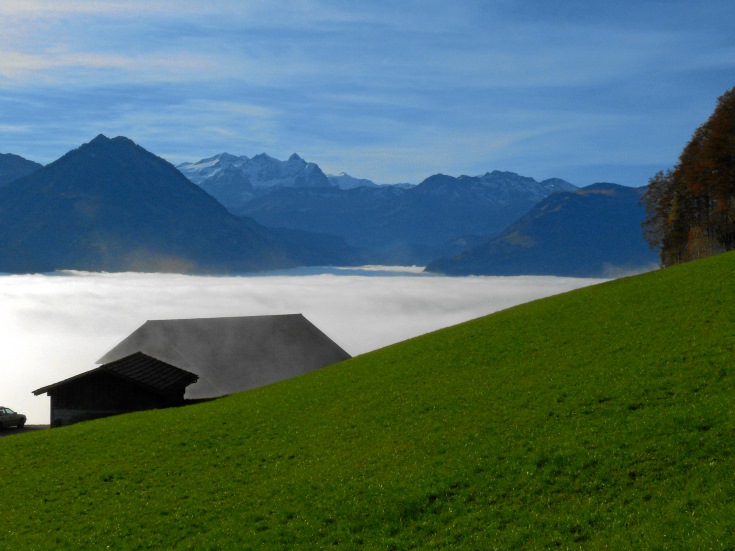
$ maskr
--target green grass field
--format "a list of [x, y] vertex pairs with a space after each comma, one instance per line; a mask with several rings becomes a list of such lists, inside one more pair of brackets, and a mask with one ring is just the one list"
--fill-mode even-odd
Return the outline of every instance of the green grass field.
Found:
[[451, 548], [734, 549], [735, 537], [735, 255], [728, 254], [661, 271], [590, 287], [525, 305], [401, 343], [283, 383], [186, 408], [134, 414], [0, 439], [0, 494], [3, 498], [0, 549], [310, 549], [335, 546], [372, 549]]

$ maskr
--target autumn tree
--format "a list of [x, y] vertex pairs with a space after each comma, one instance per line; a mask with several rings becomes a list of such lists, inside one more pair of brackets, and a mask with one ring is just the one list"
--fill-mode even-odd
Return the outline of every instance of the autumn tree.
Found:
[[697, 129], [680, 155], [678, 163], [673, 170], [656, 174], [649, 182], [648, 188], [643, 197], [647, 215], [643, 225], [644, 236], [652, 248], [659, 248], [662, 266], [667, 266], [726, 251], [735, 248], [735, 87], [721, 96], [713, 113], [705, 123]]

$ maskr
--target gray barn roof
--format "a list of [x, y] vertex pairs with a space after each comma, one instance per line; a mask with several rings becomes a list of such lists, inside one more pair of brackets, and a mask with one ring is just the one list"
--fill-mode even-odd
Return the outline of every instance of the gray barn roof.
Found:
[[110, 362], [134, 352], [139, 351], [197, 374], [200, 380], [187, 389], [187, 398], [209, 398], [258, 387], [302, 374], [350, 358], [348, 354], [310, 322], [301, 314], [285, 315], [148, 321], [102, 357], [97, 363]]
[[166, 394], [171, 391], [182, 390], [187, 386], [197, 381], [198, 376], [140, 352], [137, 352], [70, 378], [33, 391], [33, 394], [38, 395], [52, 391], [56, 388], [70, 382], [90, 375], [97, 372], [105, 372], [161, 394]]

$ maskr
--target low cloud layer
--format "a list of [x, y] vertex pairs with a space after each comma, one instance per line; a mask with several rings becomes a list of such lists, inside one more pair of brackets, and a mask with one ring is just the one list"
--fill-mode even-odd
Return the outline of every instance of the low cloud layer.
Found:
[[34, 397], [31, 391], [96, 367], [95, 361], [148, 319], [161, 319], [301, 313], [353, 356], [521, 303], [595, 283], [602, 280], [546, 277], [479, 277], [457, 278], [418, 275], [411, 272], [367, 270], [363, 274], [336, 271], [308, 275], [275, 275], [244, 277], [196, 277], [179, 275], [67, 273], [63, 275], [0, 276], [0, 344], [4, 360], [0, 367], [0, 403], [27, 414], [29, 424], [48, 423], [49, 397]]

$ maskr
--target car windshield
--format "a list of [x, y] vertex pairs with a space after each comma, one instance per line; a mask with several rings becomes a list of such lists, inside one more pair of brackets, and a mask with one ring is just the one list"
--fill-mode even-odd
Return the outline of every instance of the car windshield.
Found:
[[4, 408], [4, 413], [7, 414], [13, 414], [15, 413], [12, 409], [8, 408]]

